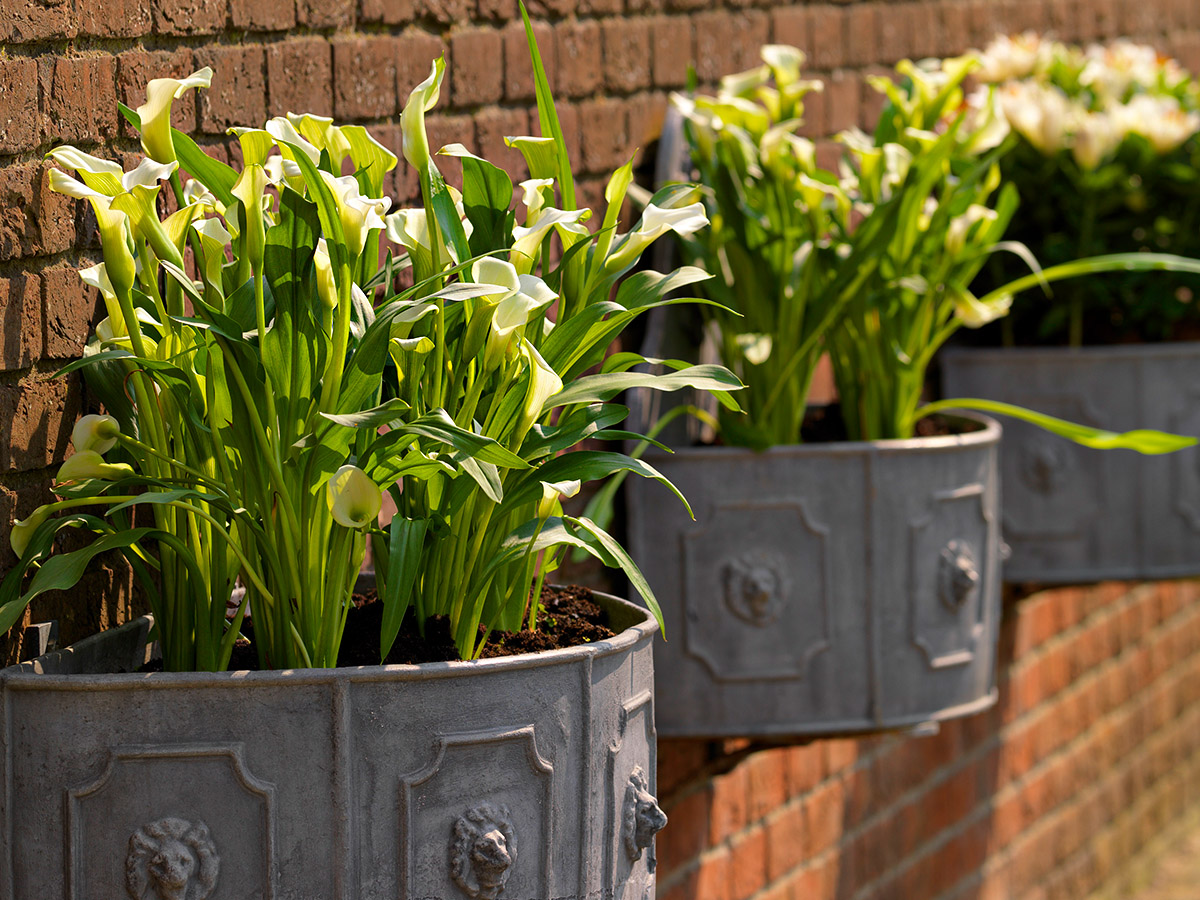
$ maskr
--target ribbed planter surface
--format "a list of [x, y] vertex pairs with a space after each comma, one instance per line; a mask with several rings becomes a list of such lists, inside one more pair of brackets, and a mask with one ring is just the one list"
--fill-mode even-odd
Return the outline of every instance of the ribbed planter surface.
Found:
[[653, 898], [653, 834], [663, 823], [654, 799], [655, 738], [651, 639], [657, 627], [642, 608], [597, 594], [618, 634], [610, 640], [564, 650], [474, 662], [302, 671], [200, 674], [104, 674], [137, 669], [146, 657], [147, 618], [53, 655], [0, 672], [2, 767], [0, 895], [7, 900], [347, 900]]
[[[1006, 580], [1060, 583], [1118, 578], [1161, 578], [1200, 574], [1200, 453], [1195, 448], [1164, 456], [1143, 456], [1131, 451], [1098, 451], [1080, 447], [1016, 420], [1006, 423], [1000, 456], [1004, 490], [1002, 531], [1012, 553], [1003, 570]], [[942, 355], [943, 392], [946, 397], [975, 397], [1005, 401], [1088, 425], [1118, 431], [1149, 428], [1200, 436], [1200, 342], [1067, 348], [950, 349]]]
[[655, 645], [657, 727], [666, 736], [776, 736], [849, 733], [910, 726], [975, 712], [995, 702], [994, 665], [1000, 615], [996, 453], [1001, 428], [988, 419], [983, 430], [961, 435], [897, 441], [781, 446], [762, 453], [731, 447], [691, 448], [647, 458], [692, 502], [696, 522], [654, 482], [630, 479], [629, 522], [631, 549], [663, 605], [667, 639]]

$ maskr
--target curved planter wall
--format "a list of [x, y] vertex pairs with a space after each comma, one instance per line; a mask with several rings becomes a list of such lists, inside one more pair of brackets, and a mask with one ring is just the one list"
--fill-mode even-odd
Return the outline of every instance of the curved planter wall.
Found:
[[6, 898], [248, 900], [314, 900], [630, 898], [653, 898], [653, 834], [665, 821], [654, 802], [655, 744], [651, 642], [656, 626], [641, 608], [597, 594], [619, 634], [609, 641], [553, 652], [475, 662], [307, 671], [198, 674], [95, 674], [136, 670], [146, 658], [147, 618], [0, 674], [3, 807], [0, 811], [0, 896]]
[[994, 703], [994, 664], [1000, 614], [996, 450], [1001, 428], [989, 419], [985, 430], [959, 436], [908, 440], [776, 447], [764, 453], [725, 447], [691, 448], [647, 458], [692, 501], [696, 521], [656, 483], [630, 478], [630, 547], [662, 603], [667, 640], [655, 642], [659, 733], [670, 736], [776, 736], [848, 733], [909, 726], [971, 713]]
[[[1005, 436], [1000, 456], [1004, 487], [1003, 536], [1013, 552], [1003, 571], [1010, 581], [1069, 582], [1121, 578], [1158, 578], [1200, 574], [1200, 453], [1194, 448], [1166, 456], [1145, 456], [1129, 451], [1094, 452], [1017, 421], [1005, 422]], [[1077, 348], [950, 349], [942, 357], [943, 395], [1000, 400], [1089, 425], [1120, 431], [1147, 427], [1200, 436], [1200, 343]]]

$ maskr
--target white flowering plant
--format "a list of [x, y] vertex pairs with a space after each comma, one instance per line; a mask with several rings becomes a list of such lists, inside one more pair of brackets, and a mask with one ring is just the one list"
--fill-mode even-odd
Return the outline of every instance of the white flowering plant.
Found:
[[[589, 519], [562, 515], [559, 497], [622, 470], [665, 481], [652, 467], [610, 451], [568, 451], [586, 437], [619, 437], [626, 408], [608, 401], [628, 386], [712, 388], [730, 407], [738, 381], [718, 366], [688, 367], [657, 377], [630, 372], [641, 357], [605, 351], [629, 321], [705, 275], [693, 269], [625, 276], [648, 244], [667, 232], [691, 233], [707, 224], [701, 207], [667, 191], [628, 233], [618, 233], [618, 213], [632, 175], [628, 164], [612, 176], [604, 221], [594, 233], [584, 226], [590, 211], [576, 207], [569, 160], [530, 30], [544, 137], [510, 139], [525, 153], [534, 177], [520, 185], [523, 216], [510, 209], [514, 188], [506, 173], [455, 144], [442, 152], [462, 160], [463, 191], [448, 188], [430, 154], [423, 115], [436, 103], [446, 64], [439, 58], [402, 113], [403, 153], [419, 174], [424, 206], [392, 213], [382, 185], [399, 160], [362, 128], [307, 114], [273, 118], [262, 128], [233, 129], [242, 151], [240, 171], [215, 159], [170, 125], [171, 100], [211, 82], [212, 71], [150, 82], [144, 106], [121, 112], [141, 133], [146, 158], [132, 171], [66, 146], [48, 154], [61, 166], [50, 174], [52, 189], [90, 203], [99, 224], [104, 260], [80, 275], [99, 290], [107, 310], [83, 356], [62, 372], [82, 370], [107, 412], [81, 418], [54, 484], [59, 498], [13, 526], [11, 544], [20, 561], [0, 585], [0, 631], [13, 625], [34, 596], [74, 584], [97, 553], [120, 551], [147, 590], [166, 670], [223, 670], [248, 612], [261, 668], [333, 667], [368, 541], [373, 542], [383, 618], [380, 657], [387, 655], [406, 613], [449, 616], [463, 658], [482, 650], [481, 630], [536, 624], [538, 587], [566, 548], [578, 547], [625, 571], [656, 614], [654, 596], [623, 549]], [[385, 530], [378, 522], [385, 490], [400, 510]], [[179, 209], [160, 218], [162, 183], [166, 182]], [[91, 533], [82, 548], [66, 549], [61, 535]], [[411, 266], [414, 286], [401, 290], [397, 273]]]
[[767, 46], [762, 67], [724, 79], [716, 96], [673, 97], [686, 119], [685, 129], [713, 228], [684, 241], [684, 252], [718, 275], [702, 288], [722, 306], [708, 309], [722, 360], [747, 383], [744, 416], [726, 412], [719, 419], [723, 440], [759, 448], [800, 441], [813, 370], [823, 352], [830, 354], [846, 436], [853, 440], [908, 438], [922, 417], [945, 408], [971, 407], [1021, 417], [1082, 443], [1160, 452], [1195, 442], [1149, 431], [1114, 435], [985, 401], [959, 400], [921, 406], [927, 369], [937, 351], [960, 326], [976, 328], [1007, 313], [1014, 293], [1090, 272], [1135, 268], [1189, 268], [1200, 272], [1200, 264], [1168, 255], [1126, 254], [1080, 260], [1041, 270], [977, 296], [969, 289], [981, 267], [996, 253], [1010, 253], [1037, 270], [1037, 262], [1023, 245], [1003, 239], [1018, 202], [1015, 189], [1002, 183], [1000, 161], [1016, 142], [997, 107], [995, 89], [985, 87], [973, 103], [967, 103], [963, 83], [977, 63], [973, 58], [898, 64], [896, 79], [872, 77], [871, 84], [886, 100], [873, 136], [854, 129], [837, 136], [844, 152], [836, 173], [818, 165], [812, 143], [794, 134], [801, 123], [800, 97], [817, 86], [799, 77], [803, 55], [793, 47]]
[[[1014, 149], [1000, 161], [1003, 178], [1016, 189], [1021, 201], [1008, 235], [1026, 244], [1047, 267], [1090, 255], [1145, 251], [1200, 257], [1200, 85], [1177, 61], [1160, 55], [1154, 48], [1125, 40], [1079, 48], [1030, 33], [997, 37], [980, 55], [979, 80], [996, 87], [999, 110], [1019, 138]], [[1131, 339], [1158, 340], [1193, 335], [1200, 320], [1194, 298], [1200, 279], [1185, 275], [1169, 277], [1131, 274], [1082, 279], [1055, 289], [1048, 302], [1033, 295], [1016, 305], [1002, 328], [1004, 342], [1081, 344]], [[982, 273], [981, 283], [1000, 283], [1017, 275], [1017, 262], [997, 258]]]

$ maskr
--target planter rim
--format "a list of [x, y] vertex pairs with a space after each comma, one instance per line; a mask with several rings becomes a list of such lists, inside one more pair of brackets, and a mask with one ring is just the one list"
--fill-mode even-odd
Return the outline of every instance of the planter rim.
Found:
[[[463, 678], [494, 671], [514, 671], [561, 665], [618, 654], [631, 648], [656, 632], [659, 626], [647, 609], [632, 602], [595, 590], [593, 595], [602, 606], [613, 606], [638, 616], [639, 620], [606, 640], [534, 653], [477, 660], [329, 668], [270, 670], [265, 671], [116, 673], [106, 674], [62, 674], [40, 673], [33, 669], [33, 660], [0, 672], [0, 689], [71, 690], [137, 690], [184, 689], [198, 687], [276, 687], [286, 685], [328, 684], [338, 686], [352, 683], [425, 681], [444, 678]], [[154, 618], [148, 614], [123, 625], [113, 631], [148, 629]], [[71, 646], [78, 649], [108, 635], [107, 631], [87, 638]], [[72, 648], [67, 648], [57, 653], [70, 653]]]
[[999, 444], [1003, 428], [997, 420], [977, 412], [955, 410], [953, 416], [971, 420], [984, 425], [983, 430], [961, 434], [867, 441], [846, 441], [777, 445], [762, 451], [740, 446], [710, 445], [683, 447], [670, 454], [659, 450], [646, 454], [647, 458], [678, 460], [705, 458], [735, 458], [745, 456], [760, 458], [773, 458], [788, 457], [813, 458], [830, 456], [851, 457], [876, 453], [892, 453], [910, 451], [945, 451]]
[[1019, 357], [1030, 360], [1044, 358], [1055, 362], [1072, 357], [1092, 359], [1135, 359], [1149, 356], [1169, 358], [1179, 356], [1193, 357], [1200, 354], [1200, 341], [1172, 341], [1164, 342], [1090, 345], [1079, 347], [1053, 346], [975, 347], [960, 346], [943, 348], [941, 355], [946, 359], [964, 360], [974, 359], [992, 362]]

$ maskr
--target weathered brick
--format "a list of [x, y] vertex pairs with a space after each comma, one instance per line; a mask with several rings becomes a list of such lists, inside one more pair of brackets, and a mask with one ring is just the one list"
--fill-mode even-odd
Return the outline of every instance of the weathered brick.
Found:
[[600, 27], [595, 21], [581, 20], [560, 23], [555, 27], [556, 55], [558, 70], [556, 95], [574, 97], [587, 96], [595, 93], [601, 84], [604, 72], [604, 54]]
[[[474, 153], [478, 151], [475, 141], [476, 133], [475, 123], [471, 117], [466, 115], [435, 114], [427, 116], [426, 123], [427, 135], [431, 152], [435, 154], [444, 146], [454, 143], [461, 143]], [[439, 162], [439, 166], [447, 176], [452, 175], [457, 185], [459, 177], [457, 163], [451, 163], [443, 158]]]
[[442, 25], [449, 25], [465, 22], [469, 20], [473, 4], [472, 0], [414, 0], [417, 16], [430, 18]]
[[311, 37], [294, 39], [266, 45], [267, 82], [269, 102], [268, 115], [284, 115], [289, 112], [307, 112], [323, 116], [333, 116], [332, 71], [332, 47], [323, 37]]
[[[810, 65], [820, 69], [831, 69], [843, 65], [847, 60], [847, 13], [844, 9], [830, 5], [818, 5], [810, 8], [810, 29], [809, 38], [811, 50]], [[887, 13], [881, 15], [885, 32], [893, 17], [890, 6]]]
[[477, 18], [499, 23], [509, 21], [517, 16], [517, 5], [516, 0], [477, 0]]
[[[524, 27], [521, 22], [514, 22], [503, 30], [505, 64], [504, 69], [504, 96], [511, 101], [526, 101], [535, 97], [532, 61]], [[554, 33], [550, 25], [543, 23], [535, 23], [533, 29], [547, 79], [552, 87], [556, 84], [556, 69]]]
[[582, 102], [578, 107], [580, 120], [583, 169], [589, 173], [607, 173], [626, 162], [625, 155], [628, 151], [628, 120], [625, 104], [613, 99], [606, 98]]
[[939, 8], [942, 48], [942, 52], [949, 54], [958, 54], [966, 51], [971, 44], [971, 36], [969, 19], [967, 9], [962, 3], [955, 2], [940, 4]]
[[6, 0], [0, 7], [0, 42], [24, 43], [59, 38], [73, 38], [77, 32], [77, 18], [74, 3], [68, 0]]
[[651, 24], [645, 19], [613, 19], [602, 22], [605, 86], [610, 92], [629, 93], [649, 86], [651, 82]]
[[19, 274], [6, 278], [0, 278], [0, 370], [11, 370], [27, 368], [40, 358], [42, 350], [42, 317], [40, 279], [37, 274]]
[[[354, 25], [355, 0], [296, 0], [296, 15], [298, 23], [312, 29], [322, 30], [348, 27]], [[389, 4], [398, 0], [383, 0]]]
[[891, 15], [892, 6], [884, 10], [873, 4], [855, 4], [846, 10], [846, 45], [845, 62], [853, 66], [870, 65], [879, 59], [879, 19]]
[[[125, 52], [118, 57], [117, 85], [119, 99], [131, 108], [135, 109], [146, 101], [146, 86], [151, 79], [163, 77], [184, 78], [199, 67], [190, 48], [180, 48], [174, 51], [148, 51], [136, 49]], [[195, 131], [197, 123], [197, 106], [196, 95], [204, 89], [190, 90], [172, 103], [172, 124], [186, 134]], [[130, 137], [136, 133], [128, 123], [123, 123], [123, 129]]]
[[381, 118], [393, 115], [397, 111], [396, 70], [396, 50], [394, 40], [388, 36], [370, 36], [333, 42], [333, 80], [335, 117], [340, 120], [367, 119]]
[[209, 34], [219, 31], [225, 27], [228, 15], [228, 0], [154, 0], [153, 11], [153, 24], [155, 33], [175, 35]]
[[732, 15], [731, 27], [728, 36], [731, 46], [731, 55], [734, 72], [746, 70], [762, 64], [760, 48], [769, 41], [770, 20], [765, 12], [757, 10], [743, 10]]
[[43, 375], [31, 374], [22, 382], [0, 385], [0, 418], [10, 426], [8, 440], [0, 442], [0, 470], [19, 472], [29, 471], [61, 463], [69, 443], [71, 430], [79, 411], [82, 391], [79, 378], [47, 379]]
[[150, 33], [152, 25], [151, 0], [77, 0], [78, 24], [78, 33], [106, 38], [127, 37], [138, 37]]
[[746, 898], [756, 895], [766, 883], [767, 861], [767, 848], [766, 831], [761, 827], [755, 827], [737, 841], [731, 848], [730, 866], [730, 890], [733, 897]]
[[701, 82], [712, 83], [722, 76], [734, 72], [734, 64], [732, 60], [732, 45], [729, 39], [732, 16], [726, 12], [700, 13], [692, 17], [695, 33], [695, 67], [697, 75]]
[[[891, 7], [888, 14], [880, 17], [881, 23], [879, 45], [879, 58], [882, 62], [893, 63], [901, 59], [913, 57], [915, 21], [914, 12], [915, 4], [907, 3]], [[895, 9], [895, 15], [890, 11]]]
[[807, 7], [793, 6], [786, 6], [771, 10], [771, 40], [775, 43], [785, 44], [797, 47], [807, 52], [809, 48], [809, 11]]
[[0, 168], [0, 260], [10, 260], [18, 257], [52, 254], [68, 249], [75, 238], [75, 201], [50, 191], [46, 173], [49, 167], [43, 163], [24, 166], [11, 166]]
[[474, 28], [456, 33], [451, 37], [449, 68], [451, 75], [451, 94], [455, 106], [475, 106], [499, 101], [503, 95], [503, 84], [497, 73], [503, 71], [503, 39], [498, 31], [488, 28]]
[[635, 166], [640, 165], [643, 151], [661, 136], [667, 107], [667, 98], [665, 92], [641, 93], [627, 100], [628, 132], [630, 145], [627, 151], [634, 154]]
[[529, 133], [529, 114], [523, 109], [509, 109], [490, 108], [481, 111], [475, 115], [475, 143], [481, 156], [508, 172], [516, 182], [529, 176], [521, 153], [504, 145], [504, 137], [525, 135]]
[[825, 79], [825, 85], [827, 117], [825, 124], [828, 133], [835, 133], [857, 126], [860, 119], [860, 110], [862, 86], [857, 74], [839, 70]]
[[576, 0], [531, 0], [525, 5], [532, 19], [543, 19], [550, 18], [557, 19], [569, 16], [576, 9]]
[[109, 139], [117, 133], [116, 59], [110, 56], [47, 59], [41, 65], [44, 102], [42, 122], [43, 138], [48, 142], [93, 143]]
[[264, 75], [264, 51], [258, 44], [245, 46], [202, 48], [195, 53], [197, 66], [210, 66], [214, 72], [211, 88], [199, 91], [199, 113], [201, 130], [210, 133], [223, 133], [232, 126], [261, 127], [266, 119], [266, 85]]
[[415, 14], [415, 7], [414, 0], [361, 0], [359, 7], [359, 22], [381, 23], [388, 25], [401, 25], [406, 24], [412, 20]]
[[0, 60], [0, 154], [15, 153], [31, 148], [38, 143], [38, 65], [33, 59]]
[[652, 36], [652, 50], [651, 57], [653, 82], [656, 87], [667, 88], [683, 86], [686, 82], [688, 68], [692, 59], [692, 25], [686, 17], [658, 17], [651, 20]]
[[602, 16], [611, 15], [619, 15], [622, 11], [622, 0], [578, 0], [578, 11], [580, 15]]
[[96, 290], [83, 284], [76, 267], [57, 266], [42, 270], [41, 277], [45, 317], [44, 353], [48, 359], [67, 360], [77, 358], [81, 355], [94, 323], [104, 316], [104, 307]]
[[250, 31], [277, 31], [290, 29], [296, 25], [296, 12], [294, 0], [230, 0], [230, 20], [234, 28]]
[[[439, 38], [426, 32], [415, 30], [411, 30], [396, 39], [395, 48], [396, 81], [399, 105], [402, 110], [412, 90], [429, 76], [433, 61], [444, 53], [445, 47]], [[499, 72], [495, 76], [499, 81]]]
[[[580, 127], [578, 108], [564, 101], [556, 101], [555, 105], [568, 156], [574, 168], [580, 161], [581, 148]], [[535, 110], [530, 117], [530, 133], [536, 133], [539, 129], [538, 115]]]

